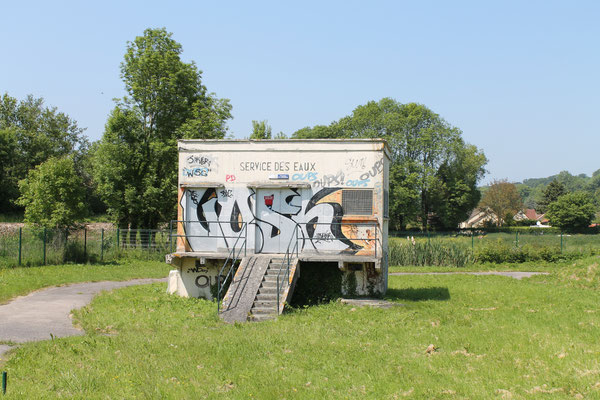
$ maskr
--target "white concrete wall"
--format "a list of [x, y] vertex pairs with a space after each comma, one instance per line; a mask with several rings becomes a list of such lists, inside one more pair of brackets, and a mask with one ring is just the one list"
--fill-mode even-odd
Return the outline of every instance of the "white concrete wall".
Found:
[[178, 269], [170, 271], [167, 292], [171, 294], [175, 293], [183, 297], [187, 297], [204, 298], [209, 300], [213, 300], [213, 293], [216, 293], [217, 277], [222, 264], [214, 261], [209, 261], [205, 264], [200, 264], [200, 259], [188, 258], [182, 258], [181, 265]]
[[[180, 141], [179, 173], [180, 189], [180, 220], [190, 221], [178, 228], [188, 236], [188, 251], [205, 251], [223, 252], [230, 248], [241, 230], [246, 226], [248, 240], [246, 244], [248, 252], [285, 252], [297, 226], [302, 251], [325, 251], [367, 255], [375, 252], [377, 242], [379, 257], [387, 246], [383, 233], [387, 229], [383, 215], [383, 196], [388, 184], [385, 173], [390, 169], [383, 141], [302, 141], [286, 140], [279, 141]], [[373, 191], [373, 214], [368, 216], [351, 216], [341, 210], [343, 189], [369, 189]], [[265, 209], [266, 199], [273, 195], [276, 203]], [[373, 226], [362, 224], [377, 223], [377, 233]], [[379, 241], [355, 239], [368, 237]], [[344, 229], [336, 224], [344, 222]]]

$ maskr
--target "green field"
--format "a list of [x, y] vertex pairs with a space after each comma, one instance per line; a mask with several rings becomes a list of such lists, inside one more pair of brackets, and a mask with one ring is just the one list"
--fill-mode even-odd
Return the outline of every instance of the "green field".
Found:
[[413, 237], [417, 241], [423, 242], [434, 241], [438, 241], [451, 244], [456, 244], [475, 249], [493, 244], [500, 243], [510, 246], [521, 246], [528, 245], [534, 247], [547, 247], [561, 249], [561, 239], [563, 251], [587, 251], [591, 249], [595, 249], [600, 250], [600, 235], [586, 234], [565, 234], [545, 232], [541, 228], [538, 233], [523, 232], [515, 233], [488, 233], [476, 232], [472, 237], [468, 231], [462, 234], [450, 233], [431, 233], [428, 237], [426, 233], [410, 233], [402, 234], [402, 236], [390, 237], [390, 241], [394, 241], [407, 242], [407, 236]]
[[568, 235], [554, 234], [540, 230], [537, 234], [529, 233], [481, 233], [471, 236], [469, 231], [462, 234], [422, 234], [417, 236], [393, 237], [389, 238], [389, 259], [390, 265], [467, 267], [484, 263], [501, 264], [506, 263], [541, 262], [558, 262], [572, 260], [600, 254], [600, 235], [583, 234], [575, 235]]
[[[600, 269], [598, 256], [573, 262], [556, 264], [547, 268], [551, 275], [521, 280], [495, 276], [446, 275], [440, 276], [391, 276], [387, 299], [402, 305], [387, 309], [356, 308], [335, 302], [288, 312], [276, 321], [228, 325], [216, 319], [216, 303], [167, 295], [163, 284], [132, 287], [100, 295], [88, 306], [75, 313], [75, 321], [87, 331], [85, 336], [28, 344], [14, 352], [2, 368], [10, 373], [8, 398], [137, 398], [194, 399], [203, 398], [246, 399], [296, 399], [503, 398], [600, 398]], [[425, 353], [430, 344], [437, 349], [430, 354]]]
[[14, 297], [26, 294], [34, 290], [46, 287], [71, 283], [109, 280], [118, 281], [139, 278], [162, 278], [167, 276], [170, 266], [163, 262], [151, 261], [122, 260], [104, 264], [76, 264], [13, 268], [0, 268], [0, 305]]

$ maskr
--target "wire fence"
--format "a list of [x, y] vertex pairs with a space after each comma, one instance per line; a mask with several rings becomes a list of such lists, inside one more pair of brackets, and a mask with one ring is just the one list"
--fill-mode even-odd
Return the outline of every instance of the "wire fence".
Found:
[[476, 230], [467, 230], [447, 232], [390, 232], [389, 249], [389, 257], [390, 265], [417, 265], [463, 266], [474, 263], [492, 263], [542, 261], [552, 262], [579, 258], [584, 256], [600, 254], [600, 234], [567, 234], [556, 230], [530, 229], [507, 232]]
[[[447, 232], [425, 232], [419, 231], [389, 232], [389, 265], [435, 265], [462, 266], [473, 263], [484, 262], [494, 263], [536, 261], [557, 261], [577, 258], [582, 256], [600, 254], [600, 234], [566, 234], [556, 230], [535, 229], [504, 232], [477, 230], [467, 230]], [[168, 229], [152, 229], [86, 228], [70, 232], [24, 226], [0, 230], [0, 267], [47, 265], [70, 263], [108, 262], [125, 257], [152, 260], [163, 260], [165, 254], [173, 252], [176, 238]]]
[[93, 229], [87, 228], [67, 232], [62, 230], [38, 228], [25, 226], [6, 229], [0, 232], [0, 267], [47, 265], [70, 263], [80, 263], [107, 262], [126, 257], [153, 260], [163, 260], [165, 255], [172, 250], [173, 240], [169, 230], [149, 229], [125, 229], [115, 228], [107, 229], [103, 228]]

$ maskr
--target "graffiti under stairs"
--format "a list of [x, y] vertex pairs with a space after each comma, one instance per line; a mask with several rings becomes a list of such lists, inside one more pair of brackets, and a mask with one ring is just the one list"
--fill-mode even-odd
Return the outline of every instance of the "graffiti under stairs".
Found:
[[[250, 320], [259, 321], [272, 318], [281, 313], [287, 300], [291, 297], [296, 278], [297, 259], [286, 259], [271, 255], [255, 255], [243, 258], [223, 300], [223, 306], [220, 311], [219, 315], [226, 323], [241, 322]], [[277, 284], [278, 280], [280, 289], [278, 295]]]

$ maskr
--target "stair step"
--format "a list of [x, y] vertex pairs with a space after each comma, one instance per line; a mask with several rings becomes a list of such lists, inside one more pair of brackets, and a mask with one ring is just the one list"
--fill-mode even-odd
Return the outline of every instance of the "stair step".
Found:
[[273, 307], [253, 307], [250, 311], [252, 315], [263, 314], [274, 314], [277, 312], [277, 308], [275, 304]]
[[277, 300], [275, 299], [271, 300], [255, 300], [253, 304], [253, 307], [271, 307], [269, 308], [274, 309], [276, 308]]
[[276, 318], [276, 316], [274, 313], [273, 315], [269, 314], [261, 314], [257, 315], [252, 315], [250, 318], [251, 321], [259, 322], [261, 321], [272, 320]]
[[275, 287], [272, 288], [268, 287], [262, 287], [258, 289], [258, 294], [271, 294], [276, 295], [277, 293], [277, 288]]
[[277, 288], [277, 284], [276, 280], [264, 280], [261, 285], [261, 288], [271, 288], [275, 289]]
[[255, 299], [255, 301], [261, 301], [270, 300], [277, 301], [277, 295], [276, 293], [270, 294], [258, 293]]

